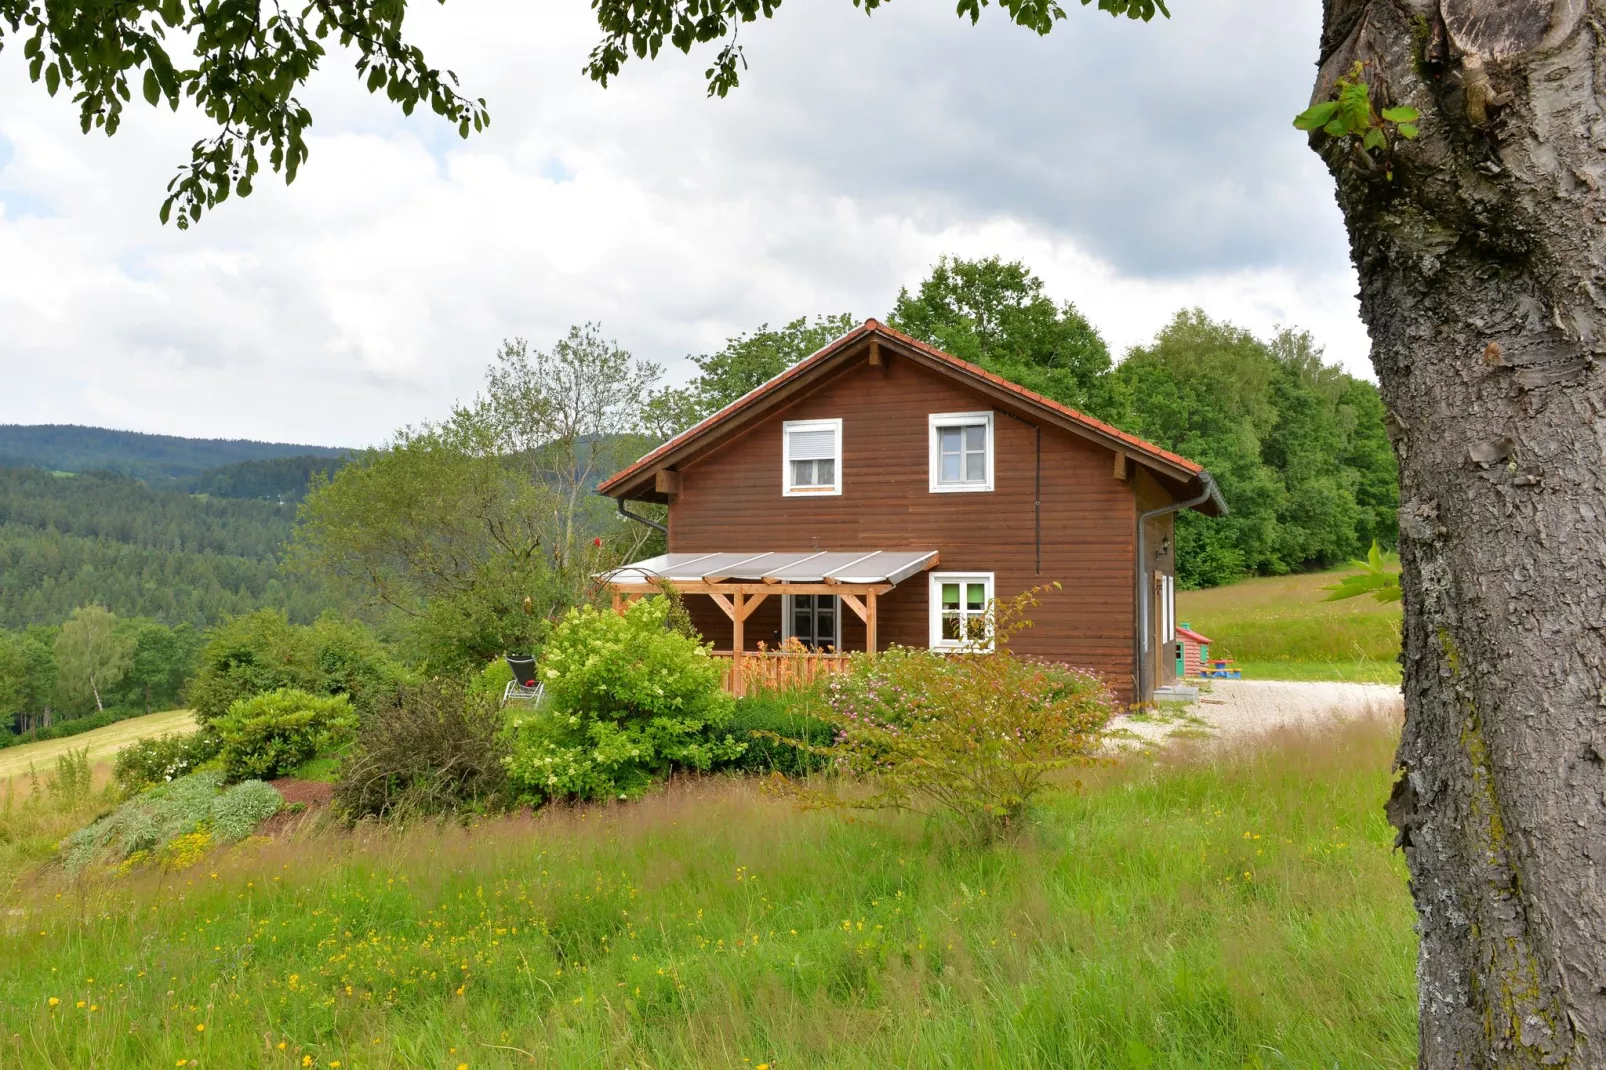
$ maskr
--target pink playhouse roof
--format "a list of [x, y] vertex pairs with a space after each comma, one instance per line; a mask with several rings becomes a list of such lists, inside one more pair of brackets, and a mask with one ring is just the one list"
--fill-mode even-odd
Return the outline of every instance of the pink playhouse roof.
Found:
[[1176, 632], [1179, 636], [1201, 644], [1208, 644], [1212, 642], [1209, 638], [1188, 628], [1179, 625], [1176, 629]]

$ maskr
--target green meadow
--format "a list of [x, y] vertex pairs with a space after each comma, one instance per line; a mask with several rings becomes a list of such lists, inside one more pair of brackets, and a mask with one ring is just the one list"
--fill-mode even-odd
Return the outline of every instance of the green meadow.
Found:
[[1365, 596], [1328, 603], [1325, 587], [1356, 570], [1346, 568], [1325, 572], [1254, 578], [1226, 586], [1177, 593], [1177, 619], [1212, 639], [1211, 656], [1235, 659], [1247, 678], [1298, 680], [1345, 680], [1361, 682], [1399, 683], [1401, 604], [1381, 604]]
[[[641, 802], [395, 831], [293, 823], [177, 872], [140, 871], [75, 885], [54, 867], [12, 882], [0, 913], [0, 1065], [43, 1068], [206, 1067], [446, 1068], [519, 1067], [1133, 1067], [1412, 1067], [1416, 1053], [1415, 940], [1404, 869], [1383, 816], [1395, 727], [1367, 723], [1266, 741], [1256, 749], [1186, 749], [1088, 768], [1055, 792], [1016, 839], [978, 849], [915, 817], [802, 812], [749, 779], [678, 780]], [[46, 793], [9, 803], [0, 824], [8, 841], [53, 804]]]

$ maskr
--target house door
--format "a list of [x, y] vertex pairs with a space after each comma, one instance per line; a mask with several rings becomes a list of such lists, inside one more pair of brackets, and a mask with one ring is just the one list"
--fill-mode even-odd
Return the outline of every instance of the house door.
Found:
[[833, 595], [792, 595], [790, 599], [787, 620], [789, 629], [788, 638], [795, 638], [811, 650], [840, 649], [840, 638], [838, 628], [840, 610], [838, 597]]

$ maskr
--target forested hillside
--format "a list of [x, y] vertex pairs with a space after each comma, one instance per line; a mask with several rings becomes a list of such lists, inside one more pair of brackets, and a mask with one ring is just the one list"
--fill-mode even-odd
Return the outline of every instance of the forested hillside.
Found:
[[106, 473], [59, 475], [31, 468], [0, 468], [0, 627], [61, 623], [76, 607], [98, 602], [121, 616], [149, 617], [169, 624], [208, 625], [227, 616], [263, 607], [282, 608], [295, 620], [309, 620], [334, 603], [321, 586], [300, 577], [281, 574], [279, 563], [294, 523], [294, 505], [252, 500], [223, 500], [152, 488], [133, 478]]
[[208, 470], [243, 462], [288, 457], [340, 457], [349, 451], [339, 448], [243, 440], [195, 439], [74, 425], [22, 425], [0, 424], [0, 465], [27, 465], [56, 471], [79, 472], [109, 470], [147, 479], [173, 479], [199, 476]]

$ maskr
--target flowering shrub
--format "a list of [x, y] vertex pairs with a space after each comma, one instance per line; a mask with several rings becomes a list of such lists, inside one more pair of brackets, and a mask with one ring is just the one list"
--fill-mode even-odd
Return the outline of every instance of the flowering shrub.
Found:
[[215, 732], [203, 729], [195, 732], [162, 736], [158, 738], [142, 740], [118, 752], [114, 764], [114, 778], [125, 791], [132, 793], [153, 785], [172, 781], [186, 775], [216, 757], [221, 747], [221, 741]]
[[704, 770], [742, 755], [746, 746], [726, 730], [734, 702], [721, 688], [721, 670], [704, 644], [671, 628], [667, 599], [640, 599], [622, 615], [586, 606], [569, 611], [543, 649], [538, 672], [546, 686], [546, 702], [537, 710], [512, 712], [508, 728], [511, 750], [507, 771], [516, 789], [529, 802], [565, 797], [596, 799], [638, 796], [654, 779], [677, 767]]
[[945, 655], [931, 650], [895, 648], [874, 657], [856, 656], [850, 671], [831, 681], [824, 717], [836, 732], [834, 742], [816, 751], [832, 759], [839, 770], [867, 782], [870, 793], [846, 797], [809, 788], [801, 793], [815, 803], [870, 808], [898, 808], [946, 816], [983, 839], [1009, 828], [1044, 788], [1052, 772], [1089, 760], [1116, 705], [1107, 687], [1091, 673], [1012, 653], [1009, 645], [1012, 634], [1031, 626], [1023, 613], [1039, 604], [1040, 587], [990, 609], [993, 650]]
[[221, 741], [220, 758], [229, 781], [251, 778], [271, 779], [286, 774], [317, 755], [348, 743], [355, 732], [356, 718], [346, 695], [321, 696], [290, 688], [281, 689], [234, 702], [228, 713], [211, 724]]

